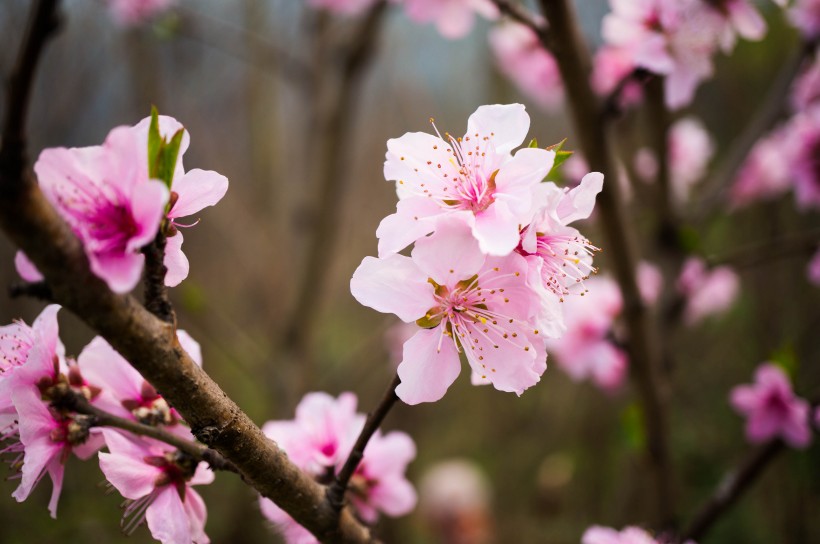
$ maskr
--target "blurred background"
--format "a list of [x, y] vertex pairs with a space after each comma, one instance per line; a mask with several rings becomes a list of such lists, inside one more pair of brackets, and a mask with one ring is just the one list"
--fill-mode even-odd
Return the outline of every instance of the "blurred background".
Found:
[[[342, 18], [316, 12], [295, 0], [184, 0], [151, 24], [127, 28], [114, 23], [104, 1], [66, 0], [62, 30], [46, 52], [37, 80], [29, 123], [31, 159], [44, 147], [98, 145], [114, 125], [133, 125], [149, 114], [152, 103], [184, 124], [192, 136], [184, 166], [215, 170], [229, 177], [230, 189], [219, 206], [202, 211], [200, 224], [185, 234], [185, 251], [191, 263], [191, 276], [172, 292], [181, 326], [203, 345], [204, 368], [256, 422], [292, 418], [296, 404], [307, 391], [356, 392], [363, 412], [375, 405], [394, 373], [387, 332], [397, 320], [358, 305], [349, 293], [349, 279], [363, 257], [376, 254], [376, 226], [396, 206], [395, 190], [382, 175], [386, 139], [412, 131], [428, 131], [431, 116], [443, 132], [462, 133], [468, 116], [481, 104], [523, 102], [532, 117], [531, 135], [543, 145], [568, 137], [567, 149], [578, 147], [564, 113], [540, 111], [498, 73], [487, 43], [488, 22], [481, 20], [466, 39], [447, 41], [432, 26], [414, 24], [392, 6], [374, 29], [362, 30], [362, 18]], [[519, 397], [470, 384], [465, 371], [441, 402], [413, 407], [399, 404], [386, 419], [385, 429], [403, 429], [415, 439], [419, 452], [408, 473], [415, 484], [440, 463], [458, 459], [455, 490], [475, 499], [460, 539], [443, 539], [426, 500], [408, 517], [380, 521], [379, 532], [387, 542], [514, 542], [577, 543], [586, 526], [649, 523], [654, 500], [646, 478], [642, 416], [630, 384], [607, 394], [587, 383], [574, 383], [553, 363], [538, 385]], [[749, 382], [758, 363], [773, 358], [790, 369], [797, 393], [810, 399], [820, 389], [820, 289], [806, 281], [807, 252], [769, 252], [764, 243], [758, 259], [740, 260], [741, 295], [729, 312], [670, 334], [671, 363], [664, 371], [670, 400], [670, 431], [680, 516], [685, 521], [750, 449], [743, 435], [744, 421], [728, 405], [731, 386]], [[703, 542], [758, 544], [820, 542], [820, 445], [783, 454]], [[119, 542], [120, 496], [106, 494], [97, 464], [70, 459], [56, 522], [47, 517], [48, 483], [21, 505], [10, 498], [17, 481], [0, 482], [0, 543]], [[772, 3], [760, 4], [770, 28], [765, 41], [741, 43], [731, 57], [717, 57], [716, 77], [701, 86], [690, 112], [701, 119], [716, 141], [715, 167], [751, 117], [798, 39]], [[699, 253], [719, 261], [764, 242], [820, 226], [816, 215], [798, 213], [791, 196], [686, 222]], [[208, 504], [207, 532], [214, 543], [277, 542], [260, 513], [253, 491], [231, 474], [220, 474], [213, 485], [199, 489]], [[3, 0], [0, 10], [0, 76], [9, 76], [32, 2]], [[654, 219], [636, 183], [630, 213], [651, 259]], [[61, 334], [70, 354], [77, 355], [94, 334], [65, 310], [60, 315]], [[0, 296], [0, 324], [19, 317], [31, 323], [44, 304]], [[606, 0], [577, 2], [586, 35], [597, 45]], [[628, 153], [648, 144], [638, 114], [618, 125], [618, 141]], [[12, 263], [15, 247], [0, 237], [0, 286], [18, 281]], [[579, 228], [595, 244], [602, 244], [594, 220]], [[152, 541], [143, 527], [129, 538], [135, 543]], [[607, 274], [607, 249], [595, 261]], [[364, 43], [360, 58], [347, 53]]]

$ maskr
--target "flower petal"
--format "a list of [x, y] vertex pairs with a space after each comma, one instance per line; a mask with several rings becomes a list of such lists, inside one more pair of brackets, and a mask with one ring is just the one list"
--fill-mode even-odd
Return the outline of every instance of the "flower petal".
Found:
[[43, 281], [44, 277], [35, 266], [22, 251], [18, 251], [15, 256], [14, 262], [17, 273], [26, 281], [31, 282], [38, 282]]
[[412, 258], [424, 274], [430, 277], [440, 285], [453, 286], [456, 282], [470, 278], [478, 272], [484, 263], [485, 257], [467, 225], [461, 220], [455, 218], [445, 221], [439, 221], [435, 233], [430, 236], [418, 239], [412, 252]]
[[182, 250], [182, 245], [184, 240], [182, 233], [178, 231], [175, 235], [166, 239], [166, 249], [164, 263], [167, 269], [165, 280], [166, 287], [175, 287], [181, 283], [189, 275], [189, 262]]
[[156, 497], [146, 511], [146, 520], [152, 536], [164, 544], [184, 544], [193, 543], [190, 524], [180, 496], [175, 486], [167, 485], [158, 490]]
[[402, 383], [396, 388], [396, 395], [406, 403], [412, 405], [424, 402], [433, 402], [441, 399], [460, 372], [459, 356], [452, 339], [444, 335], [440, 326], [432, 329], [422, 329], [404, 344], [403, 359], [397, 370]]
[[466, 135], [472, 137], [477, 133], [482, 137], [488, 136], [496, 154], [503, 154], [510, 153], [524, 142], [530, 126], [530, 118], [522, 104], [511, 104], [507, 105], [482, 105], [469, 117]]
[[194, 214], [209, 206], [213, 206], [221, 200], [227, 192], [229, 183], [226, 177], [213, 171], [193, 169], [180, 178], [175, 178], [172, 185], [172, 190], [178, 194], [179, 198], [168, 214], [168, 218], [178, 218]]
[[393, 313], [406, 322], [411, 322], [423, 317], [428, 310], [436, 305], [433, 286], [427, 282], [427, 278], [410, 258], [396, 254], [380, 259], [366, 256], [354, 274], [350, 283], [351, 293], [362, 304], [383, 313]]

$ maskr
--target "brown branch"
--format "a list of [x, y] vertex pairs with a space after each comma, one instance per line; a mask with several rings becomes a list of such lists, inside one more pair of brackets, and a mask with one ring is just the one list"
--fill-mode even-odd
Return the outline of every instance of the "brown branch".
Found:
[[602, 108], [602, 115], [604, 118], [617, 117], [621, 112], [621, 106], [620, 102], [622, 93], [629, 83], [636, 82], [642, 85], [647, 85], [658, 76], [642, 68], [636, 68], [621, 79], [605, 99]]
[[375, 409], [369, 413], [363, 428], [342, 468], [327, 491], [328, 500], [335, 508], [340, 509], [344, 506], [344, 494], [351, 479], [364, 456], [364, 452], [369, 441], [378, 429], [389, 411], [398, 400], [394, 390], [400, 383], [400, 379], [397, 374], [393, 379], [381, 400]]
[[511, 0], [492, 0], [502, 14], [506, 15], [511, 19], [529, 28], [540, 38], [542, 42], [546, 42], [547, 28], [542, 22], [537, 20], [533, 14], [516, 2]]
[[600, 105], [589, 84], [591, 61], [587, 45], [581, 35], [572, 3], [567, 0], [541, 0], [541, 6], [550, 26], [549, 44], [558, 64], [566, 91], [568, 103], [584, 155], [592, 169], [601, 172], [608, 181], [598, 198], [598, 207], [615, 271], [625, 302], [624, 311], [629, 337], [631, 375], [636, 385], [647, 427], [647, 444], [650, 469], [657, 508], [656, 523], [661, 526], [674, 523], [675, 512], [665, 404], [661, 395], [662, 388], [658, 375], [660, 352], [658, 331], [640, 296], [635, 277], [636, 265], [639, 259], [635, 235], [629, 223], [619, 185], [615, 180], [618, 176], [611, 151], [611, 143]]
[[174, 309], [170, 301], [165, 283], [167, 268], [164, 263], [166, 244], [166, 237], [161, 227], [154, 240], [142, 250], [145, 257], [144, 290], [145, 307], [153, 314], [165, 322], [176, 326], [176, 317]]
[[[7, 158], [0, 163], [0, 227], [12, 241], [22, 249], [42, 273], [51, 287], [55, 301], [69, 309], [100, 334], [150, 382], [190, 425], [196, 438], [233, 463], [247, 483], [274, 502], [323, 542], [367, 543], [373, 541], [368, 529], [360, 524], [347, 508], [340, 513], [326, 501], [324, 488], [296, 467], [286, 456], [185, 352], [178, 342], [173, 327], [154, 316], [132, 297], [111, 292], [105, 283], [91, 272], [84, 250], [79, 241], [45, 198], [31, 174], [25, 168], [22, 127], [22, 119], [15, 139], [4, 139], [0, 155]], [[22, 50], [39, 52], [53, 25], [55, 1], [44, 0], [38, 4]], [[28, 101], [27, 91], [11, 93], [17, 100], [10, 100], [7, 112], [14, 112]], [[19, 66], [15, 73], [31, 73], [24, 88], [29, 89], [33, 70], [32, 66]], [[36, 64], [37, 55], [22, 54], [23, 64]], [[5, 120], [4, 135], [14, 123]]]
[[34, 283], [14, 283], [9, 287], [8, 292], [10, 298], [29, 297], [44, 301], [50, 302], [54, 300], [49, 286], [44, 282], [36, 282]]

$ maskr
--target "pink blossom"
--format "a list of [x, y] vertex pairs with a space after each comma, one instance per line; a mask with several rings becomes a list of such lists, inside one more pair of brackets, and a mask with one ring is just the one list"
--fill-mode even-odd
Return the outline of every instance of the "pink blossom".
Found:
[[560, 106], [563, 100], [563, 88], [559, 71], [554, 57], [544, 48], [534, 31], [519, 23], [508, 22], [496, 26], [490, 31], [489, 42], [495, 57], [497, 67], [506, 76], [527, 96], [544, 109], [552, 110]]
[[658, 267], [646, 261], [643, 261], [638, 264], [637, 273], [637, 278], [638, 286], [643, 302], [650, 306], [656, 304], [662, 292], [663, 286], [663, 276]]
[[581, 539], [581, 544], [661, 544], [643, 529], [636, 527], [626, 527], [620, 532], [611, 528], [599, 526], [592, 526], [586, 530]]
[[820, 57], [818, 57], [812, 62], [806, 64], [799, 77], [794, 84], [792, 89], [791, 100], [792, 108], [795, 113], [807, 110], [811, 107], [820, 104]]
[[307, 0], [308, 5], [314, 8], [327, 10], [331, 12], [347, 16], [354, 16], [362, 13], [375, 4], [376, 0]]
[[820, 0], [796, 0], [794, 4], [789, 10], [788, 15], [791, 22], [803, 35], [805, 39], [810, 40], [816, 39], [820, 34]]
[[472, 28], [476, 13], [487, 19], [493, 20], [498, 17], [498, 11], [494, 3], [490, 0], [392, 0], [395, 2], [404, 5], [407, 16], [412, 20], [419, 23], [434, 23], [442, 36], [449, 39], [457, 39], [466, 36]]
[[[100, 392], [94, 403], [102, 409], [119, 416], [135, 420], [148, 425], [165, 425], [175, 432], [188, 433], [187, 429], [179, 424], [180, 416], [134, 368], [101, 337], [96, 337], [83, 349], [78, 358], [78, 365], [87, 384]], [[202, 365], [200, 345], [183, 330], [177, 330], [177, 336], [180, 344], [198, 366]]]
[[396, 368], [403, 359], [403, 345], [408, 340], [417, 332], [417, 326], [413, 323], [406, 323], [400, 321], [388, 329], [385, 334], [385, 343], [389, 353], [390, 360]]
[[459, 353], [464, 352], [472, 370], [491, 381], [496, 389], [520, 393], [539, 381], [546, 367], [546, 355], [543, 351], [543, 334], [539, 334], [537, 324], [543, 313], [543, 297], [528, 283], [528, 262], [515, 252], [504, 258], [484, 255], [464, 222], [456, 220], [442, 222], [434, 235], [417, 241], [411, 257], [395, 254], [382, 258], [366, 257], [351, 278], [351, 292], [360, 303], [386, 313], [393, 313], [407, 323], [416, 321], [421, 328], [404, 346], [403, 360], [398, 369], [401, 382], [395, 392], [405, 403], [414, 404], [439, 400], [460, 373]]
[[716, 49], [718, 38], [724, 27], [723, 19], [715, 10], [708, 8], [699, 0], [609, 0], [613, 11], [603, 19], [603, 36], [606, 43], [629, 52], [634, 65], [666, 77], [666, 104], [673, 109], [678, 109], [691, 102], [697, 85], [712, 74], [713, 69], [711, 57]]
[[[351, 393], [343, 393], [336, 399], [325, 393], [308, 393], [298, 405], [295, 420], [271, 421], [262, 426], [265, 434], [277, 442], [295, 464], [317, 478], [325, 478], [336, 473], [345, 462], [365, 422], [365, 415], [356, 412], [356, 397]], [[415, 507], [416, 495], [412, 486], [405, 478], [406, 467], [416, 454], [415, 445], [407, 434], [395, 431], [385, 434], [377, 431], [366, 446], [362, 460], [350, 481], [350, 499], [358, 515], [368, 523], [375, 523], [379, 512], [392, 516], [405, 515]], [[270, 500], [261, 497], [260, 506], [264, 516], [274, 523], [288, 543], [316, 543], [316, 539]]]
[[[79, 148], [53, 148], [42, 151], [34, 167], [45, 195], [83, 243], [92, 271], [106, 282], [113, 291], [120, 293], [129, 292], [139, 282], [144, 260], [140, 249], [151, 242], [156, 234], [169, 196], [168, 190], [161, 181], [149, 179], [146, 153], [139, 150], [146, 148], [147, 140], [141, 141], [129, 127], [117, 127], [111, 131], [102, 146]], [[30, 271], [18, 270], [25, 277]]]
[[730, 190], [729, 198], [732, 206], [739, 207], [744, 206], [759, 200], [768, 200], [781, 195], [790, 189], [789, 163], [785, 158], [788, 134], [781, 127], [756, 143], [747, 157]]
[[[591, 77], [591, 84], [596, 93], [603, 96], [607, 96], [614, 92], [619, 84], [627, 77], [635, 71], [636, 67], [630, 49], [611, 46], [603, 46], [595, 54], [593, 61], [593, 71]], [[639, 103], [643, 98], [643, 90], [641, 84], [636, 81], [628, 81], [622, 89], [619, 98], [619, 106], [625, 108]]]
[[693, 325], [701, 321], [708, 316], [724, 312], [734, 303], [739, 293], [740, 283], [738, 276], [731, 268], [724, 266], [717, 267], [709, 270], [702, 259], [693, 257], [686, 260], [677, 282], [678, 291], [685, 297], [684, 321], [689, 325]]
[[[189, 133], [185, 129], [179, 152], [171, 187], [170, 208], [166, 215], [171, 226], [169, 235], [167, 239], [166, 252], [164, 263], [168, 269], [165, 282], [170, 287], [176, 286], [187, 277], [189, 270], [189, 263], [182, 250], [183, 237], [180, 229], [192, 226], [181, 223], [179, 219], [199, 213], [202, 209], [217, 204], [226, 194], [229, 183], [226, 177], [213, 171], [194, 169], [186, 172], [183, 166], [183, 156], [190, 143]], [[179, 130], [184, 130], [184, 126], [171, 116], [158, 116], [160, 135], [169, 139]], [[139, 142], [144, 142], [142, 155], [147, 164], [148, 158], [148, 136], [151, 118], [147, 117], [137, 124], [133, 129]]]
[[386, 180], [396, 180], [399, 199], [397, 212], [383, 219], [377, 231], [380, 257], [385, 257], [402, 249], [418, 239], [436, 230], [436, 223], [444, 217], [458, 218], [469, 226], [484, 253], [501, 256], [508, 254], [519, 244], [519, 226], [530, 223], [536, 207], [535, 197], [540, 183], [552, 168], [555, 152], [532, 148], [522, 148], [513, 155], [511, 151], [522, 144], [529, 128], [530, 120], [522, 104], [481, 106], [469, 117], [466, 136], [457, 139], [445, 133], [447, 138], [423, 133], [408, 133], [397, 139], [388, 140], [384, 173]]
[[784, 129], [787, 139], [784, 145], [785, 149], [784, 156], [780, 158], [790, 165], [790, 175], [793, 186], [798, 207], [804, 210], [820, 208], [820, 105], [807, 111], [799, 113], [792, 118]]
[[167, 10], [176, 3], [176, 0], [108, 0], [110, 10], [113, 17], [118, 24], [125, 26], [134, 26], [146, 22]]
[[809, 403], [793, 394], [789, 379], [782, 369], [772, 363], [763, 363], [756, 371], [754, 384], [738, 386], [732, 389], [730, 397], [731, 403], [735, 410], [747, 418], [746, 435], [749, 442], [760, 443], [779, 437], [794, 448], [806, 448], [812, 439], [809, 423]]
[[718, 1], [705, 3], [706, 9], [711, 9], [717, 12], [723, 19], [723, 27], [720, 33], [720, 44], [725, 53], [734, 48], [738, 35], [750, 41], [759, 41], [764, 37], [767, 29], [765, 21], [749, 0], [716, 0]]
[[809, 264], [807, 272], [807, 276], [810, 282], [815, 285], [820, 286], [820, 248], [812, 258]]
[[594, 207], [596, 195], [603, 189], [603, 175], [596, 172], [584, 176], [579, 186], [572, 189], [560, 189], [552, 183], [542, 184], [541, 190], [545, 204], [532, 223], [521, 231], [521, 242], [517, 251], [527, 257], [541, 261], [540, 271], [544, 287], [559, 297], [583, 290], [583, 281], [596, 271], [592, 264], [592, 255], [596, 248], [576, 229], [567, 225], [575, 221], [588, 218]]
[[100, 467], [106, 478], [129, 502], [123, 516], [124, 531], [129, 534], [145, 520], [153, 537], [165, 544], [206, 544], [210, 541], [204, 531], [207, 516], [205, 504], [201, 497], [191, 486], [210, 484], [214, 479], [214, 475], [204, 462], [197, 462], [186, 454], [157, 441], [145, 438], [127, 437], [112, 429], [102, 429], [110, 453], [99, 453]]
[[551, 339], [547, 341], [547, 350], [555, 356], [559, 365], [573, 380], [578, 381], [589, 379], [599, 387], [608, 391], [618, 389], [625, 378], [628, 362], [626, 354], [612, 343], [610, 339], [614, 321], [623, 309], [623, 301], [619, 287], [615, 281], [607, 277], [593, 277], [586, 281], [586, 289], [583, 296], [567, 298], [563, 305], [566, 332], [560, 339]]

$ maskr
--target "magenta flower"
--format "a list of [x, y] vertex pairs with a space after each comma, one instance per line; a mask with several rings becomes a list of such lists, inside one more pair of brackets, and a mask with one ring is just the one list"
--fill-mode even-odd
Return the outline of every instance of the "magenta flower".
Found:
[[[167, 425], [171, 431], [189, 434], [186, 427], [179, 425], [180, 416], [134, 368], [101, 337], [95, 337], [83, 350], [78, 358], [78, 365], [87, 384], [100, 392], [94, 403], [102, 409], [119, 416], [135, 420], [148, 425]], [[200, 345], [183, 330], [177, 330], [177, 335], [180, 345], [200, 367], [202, 363]]]
[[210, 484], [214, 479], [214, 475], [204, 462], [197, 462], [189, 456], [162, 443], [147, 438], [127, 437], [115, 430], [102, 429], [110, 453], [99, 453], [100, 467], [106, 478], [129, 502], [123, 517], [124, 531], [129, 534], [145, 520], [153, 537], [165, 544], [206, 544], [211, 542], [204, 531], [207, 514], [205, 504], [201, 497], [191, 486]]
[[[129, 292], [139, 282], [144, 260], [139, 250], [152, 241], [158, 230], [169, 195], [167, 188], [160, 181], [148, 179], [146, 154], [139, 151], [146, 148], [147, 140], [141, 141], [129, 127], [118, 127], [111, 131], [102, 146], [79, 148], [53, 148], [42, 151], [34, 167], [45, 195], [83, 243], [92, 271], [106, 282], [113, 291], [120, 293]], [[25, 276], [32, 271], [20, 270], [21, 275]]]
[[544, 149], [524, 148], [512, 155], [512, 150], [522, 144], [529, 128], [529, 117], [521, 104], [481, 106], [468, 119], [467, 134], [462, 138], [455, 138], [446, 133], [445, 138], [424, 133], [408, 133], [397, 139], [388, 140], [384, 172], [386, 180], [395, 180], [400, 200], [396, 212], [383, 220], [377, 231], [380, 258], [396, 253], [418, 239], [436, 230], [436, 222], [445, 217], [455, 217], [469, 225], [483, 252], [503, 257], [518, 246], [520, 226], [529, 224], [535, 211], [537, 189], [552, 167], [555, 153]]
[[123, 26], [135, 26], [147, 22], [168, 9], [176, 3], [176, 0], [108, 0], [110, 10], [113, 17], [117, 23]]
[[464, 352], [472, 370], [489, 381], [499, 390], [520, 393], [538, 381], [546, 368], [546, 355], [543, 350], [543, 334], [539, 335], [538, 322], [543, 313], [543, 301], [540, 293], [528, 284], [528, 262], [517, 252], [503, 258], [485, 256], [464, 222], [452, 220], [440, 224], [435, 234], [417, 241], [411, 258], [396, 254], [383, 258], [366, 257], [351, 278], [351, 292], [360, 303], [386, 313], [393, 313], [406, 322], [415, 322], [422, 328], [404, 345], [403, 360], [398, 369], [401, 382], [395, 392], [408, 405], [439, 400], [460, 373], [459, 353]]
[[794, 448], [806, 448], [811, 440], [809, 417], [810, 408], [808, 402], [794, 395], [788, 377], [779, 367], [772, 363], [763, 363], [755, 372], [755, 384], [738, 386], [732, 389], [730, 396], [731, 404], [739, 413], [747, 418], [746, 435], [749, 442], [760, 443], [779, 437]]
[[724, 266], [718, 267], [708, 270], [704, 261], [697, 258], [689, 258], [684, 264], [677, 282], [678, 291], [686, 298], [686, 305], [684, 311], [684, 321], [690, 325], [694, 325], [708, 316], [724, 312], [734, 303], [739, 293], [740, 283], [738, 276], [731, 268]]
[[[199, 213], [204, 208], [217, 204], [226, 194], [229, 183], [226, 177], [213, 171], [195, 169], [185, 172], [183, 165], [182, 158], [190, 143], [190, 137], [186, 129], [183, 136], [171, 187], [170, 208], [166, 215], [170, 225], [170, 232], [167, 239], [166, 252], [164, 263], [168, 270], [165, 281], [166, 285], [174, 287], [186, 278], [189, 272], [189, 263], [182, 250], [183, 237], [180, 229], [192, 226], [181, 223], [177, 220]], [[142, 157], [144, 161], [148, 162], [148, 134], [151, 120], [149, 116], [132, 128], [138, 140], [143, 143]], [[160, 135], [169, 139], [179, 130], [185, 127], [175, 119], [168, 116], [158, 116]]]
[[592, 526], [586, 530], [581, 539], [581, 544], [661, 544], [643, 529], [636, 527], [626, 527], [620, 532], [611, 528], [599, 526]]
[[594, 207], [596, 195], [603, 189], [603, 175], [594, 171], [584, 176], [579, 186], [572, 189], [560, 189], [552, 183], [541, 184], [541, 192], [545, 205], [538, 213], [532, 223], [521, 231], [521, 242], [517, 251], [529, 259], [536, 259], [541, 262], [540, 271], [543, 284], [546, 289], [559, 297], [583, 290], [583, 281], [596, 271], [592, 264], [593, 252], [598, 250], [576, 229], [567, 225], [572, 222], [588, 218]]
[[[365, 422], [365, 415], [356, 412], [356, 397], [351, 393], [342, 393], [337, 400], [325, 393], [308, 393], [300, 403], [294, 420], [272, 421], [263, 426], [264, 433], [277, 442], [295, 464], [318, 479], [325, 481], [339, 470], [346, 460]], [[407, 434], [400, 432], [391, 432], [384, 435], [377, 431], [366, 446], [363, 458], [349, 484], [350, 500], [358, 515], [368, 523], [376, 523], [379, 511], [391, 516], [405, 515], [415, 507], [416, 493], [405, 477], [406, 467], [416, 454], [415, 445]], [[318, 542], [313, 536], [267, 498], [260, 498], [260, 506], [264, 516], [275, 524], [289, 544]]]
[[563, 87], [560, 74], [554, 57], [543, 46], [536, 35], [530, 28], [518, 23], [508, 22], [496, 26], [490, 31], [489, 42], [495, 57], [497, 67], [506, 76], [527, 96], [542, 108], [549, 110], [553, 110], [560, 106], [563, 100]]
[[476, 13], [487, 19], [493, 20], [498, 17], [498, 11], [494, 3], [489, 0], [392, 0], [403, 5], [408, 18], [418, 23], [434, 23], [442, 37], [450, 39], [457, 39], [466, 36], [473, 26]]
[[348, 16], [354, 16], [362, 13], [376, 3], [375, 0], [307, 0], [308, 5], [314, 8], [320, 9], [324, 9], [333, 13]]

